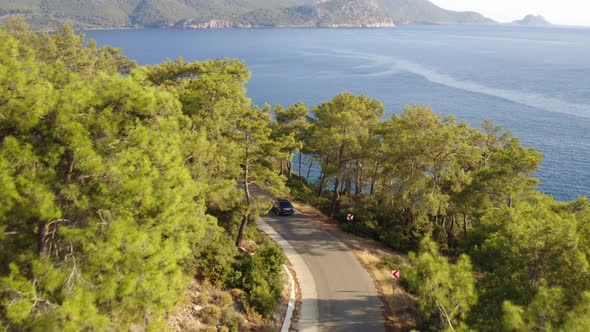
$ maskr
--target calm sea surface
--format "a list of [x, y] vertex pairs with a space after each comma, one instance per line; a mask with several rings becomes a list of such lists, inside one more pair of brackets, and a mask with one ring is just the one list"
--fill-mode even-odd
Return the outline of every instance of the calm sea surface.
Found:
[[590, 29], [440, 26], [409, 26], [392, 29], [266, 29], [244, 30], [130, 30], [88, 31], [87, 36], [96, 40], [100, 46], [107, 44], [122, 48], [125, 54], [143, 64], [151, 64], [180, 57], [190, 61], [226, 57], [244, 60], [253, 74], [248, 87], [250, 96], [256, 104], [289, 104], [302, 101], [309, 105], [316, 105], [343, 91], [364, 94], [380, 100], [385, 104], [388, 115], [400, 112], [406, 104], [430, 105], [437, 113], [453, 114], [479, 128], [485, 119], [490, 119], [519, 137], [524, 145], [537, 147], [546, 157], [536, 176], [542, 180], [539, 189], [562, 201], [590, 195]]

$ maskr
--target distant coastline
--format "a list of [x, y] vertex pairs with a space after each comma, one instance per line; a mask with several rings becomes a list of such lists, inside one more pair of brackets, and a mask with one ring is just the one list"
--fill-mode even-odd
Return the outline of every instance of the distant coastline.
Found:
[[[421, 1], [409, 0], [274, 0], [270, 2], [263, 2], [256, 0], [237, 0], [231, 3], [219, 0], [197, 0], [189, 2], [182, 0], [169, 0], [165, 3], [154, 1], [124, 2], [112, 0], [103, 0], [100, 4], [89, 0], [80, 0], [75, 4], [62, 0], [44, 0], [43, 5], [32, 3], [17, 3], [7, 0], [0, 0], [0, 14], [14, 14], [24, 17], [30, 25], [38, 29], [52, 30], [66, 24], [77, 30], [105, 29], [154, 28], [188, 28], [192, 29], [245, 28], [391, 28], [397, 25], [420, 24], [495, 24], [495, 21], [475, 12], [459, 12], [443, 9], [426, 0]], [[7, 17], [0, 19], [0, 24], [7, 22]]]
[[[395, 25], [391, 27], [321, 27], [299, 26], [274, 26], [240, 27], [212, 28], [185, 28], [172, 26], [152, 27], [144, 27], [140, 26], [134, 27], [102, 27], [80, 28], [75, 28], [74, 31], [106, 31], [129, 30], [178, 30], [193, 31], [232, 30], [288, 30], [292, 29], [311, 30], [328, 30], [332, 29], [343, 30], [355, 30], [396, 29], [408, 26], [438, 26], [442, 27], [446, 26], [485, 27], [507, 27], [527, 29], [578, 29], [583, 30], [590, 29], [590, 26], [572, 25], [565, 25], [555, 24], [548, 26], [533, 26], [519, 25], [511, 23], [479, 24], [470, 24], [418, 23], [413, 24], [407, 24]], [[50, 32], [55, 32], [59, 27], [53, 28], [39, 28], [39, 30]]]

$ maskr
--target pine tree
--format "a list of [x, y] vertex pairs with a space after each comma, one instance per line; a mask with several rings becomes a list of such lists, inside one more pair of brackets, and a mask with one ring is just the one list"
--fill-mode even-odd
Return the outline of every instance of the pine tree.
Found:
[[309, 127], [308, 117], [309, 111], [306, 105], [301, 102], [292, 105], [285, 109], [277, 105], [273, 110], [276, 117], [277, 126], [276, 127], [274, 136], [279, 140], [285, 140], [285, 143], [282, 144], [289, 154], [288, 168], [289, 170], [288, 174], [290, 177], [292, 170], [292, 164], [293, 154], [295, 150], [298, 152], [298, 166], [297, 173], [301, 181], [302, 174], [302, 153], [305, 135], [307, 130]]
[[477, 300], [474, 277], [471, 262], [467, 255], [462, 255], [454, 265], [450, 264], [447, 259], [439, 254], [436, 243], [426, 237], [421, 241], [419, 254], [410, 253], [410, 258], [413, 264], [413, 270], [409, 271], [408, 276], [411, 286], [418, 296], [418, 300], [421, 310], [427, 319], [432, 320], [439, 330], [454, 330], [467, 328], [464, 322], [471, 307]]
[[252, 216], [253, 212], [257, 207], [251, 193], [250, 186], [254, 185], [271, 190], [271, 192], [279, 193], [285, 190], [283, 179], [274, 170], [274, 160], [280, 160], [285, 158], [284, 149], [279, 142], [272, 139], [272, 130], [269, 126], [271, 119], [271, 115], [267, 112], [271, 109], [267, 104], [264, 108], [254, 107], [246, 109], [241, 113], [237, 122], [236, 133], [237, 148], [235, 152], [241, 159], [243, 185], [247, 210], [241, 222], [236, 241], [236, 246], [240, 247], [245, 233], [246, 228]]
[[334, 181], [334, 188], [330, 216], [334, 217], [338, 204], [340, 192], [339, 187], [341, 183], [343, 174], [347, 164], [358, 160], [363, 157], [372, 133], [384, 111], [382, 103], [364, 96], [358, 96], [348, 93], [343, 93], [336, 96], [330, 101], [314, 107], [311, 134], [316, 145], [314, 149], [324, 158], [323, 173], [330, 174]]
[[[22, 36], [6, 27], [0, 30], [0, 180], [3, 186], [0, 213], [0, 248], [0, 301], [4, 309], [0, 311], [0, 320], [11, 330], [80, 330], [98, 327], [109, 329], [124, 326], [158, 327], [165, 311], [173, 307], [186, 286], [185, 264], [192, 258], [192, 249], [214, 220], [205, 214], [205, 205], [197, 199], [201, 194], [184, 163], [182, 134], [190, 124], [173, 95], [144, 85], [133, 72], [124, 78], [111, 69], [115, 64], [101, 68], [99, 51], [88, 55], [87, 62], [74, 57], [55, 62], [43, 62], [37, 58], [39, 43], [29, 44], [12, 37], [11, 33]], [[82, 51], [78, 37], [59, 40], [61, 52], [73, 48], [74, 55]]]

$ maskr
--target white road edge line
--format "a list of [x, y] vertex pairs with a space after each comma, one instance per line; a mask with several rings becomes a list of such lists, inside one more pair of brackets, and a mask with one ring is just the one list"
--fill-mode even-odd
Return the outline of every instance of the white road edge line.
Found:
[[291, 263], [296, 273], [301, 292], [301, 305], [298, 324], [297, 323], [298, 331], [305, 332], [317, 332], [319, 320], [319, 307], [318, 302], [317, 287], [311, 271], [302, 258], [293, 247], [268, 224], [261, 218], [257, 222], [260, 229], [264, 232], [282, 248], [287, 258]]
[[290, 328], [294, 309], [295, 308], [296, 294], [296, 286], [294, 278], [291, 272], [285, 264], [283, 267], [286, 271], [290, 282], [290, 297], [286, 314], [283, 321], [281, 332], [288, 332]]

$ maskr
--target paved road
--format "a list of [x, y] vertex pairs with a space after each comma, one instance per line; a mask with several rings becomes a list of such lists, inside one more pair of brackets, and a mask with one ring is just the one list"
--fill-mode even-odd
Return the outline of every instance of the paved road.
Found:
[[[350, 249], [327, 231], [323, 230], [297, 212], [294, 216], [277, 216], [273, 214], [263, 216], [263, 220], [279, 234], [301, 258], [299, 264], [293, 264], [299, 280], [313, 279], [302, 287], [302, 303], [300, 325], [295, 327], [302, 331], [385, 331], [382, 305], [372, 279], [356, 259]], [[315, 326], [309, 326], [310, 319]], [[313, 289], [309, 289], [310, 285], [315, 288], [315, 295]]]

